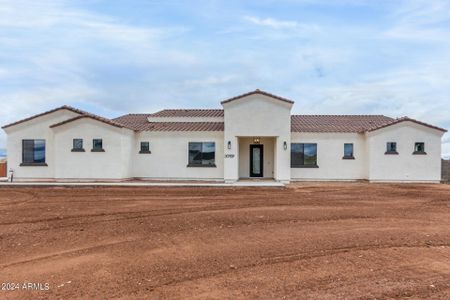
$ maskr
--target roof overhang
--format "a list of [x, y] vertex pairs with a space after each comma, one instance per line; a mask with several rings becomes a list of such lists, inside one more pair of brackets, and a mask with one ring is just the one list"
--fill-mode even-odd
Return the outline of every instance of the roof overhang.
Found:
[[225, 100], [221, 101], [221, 104], [227, 104], [246, 97], [254, 95], [262, 95], [268, 97], [287, 103], [292, 104], [290, 105], [294, 104], [294, 101], [288, 99], [283, 97], [277, 96], [261, 90], [257, 89], [254, 91], [250, 92], [233, 97]]

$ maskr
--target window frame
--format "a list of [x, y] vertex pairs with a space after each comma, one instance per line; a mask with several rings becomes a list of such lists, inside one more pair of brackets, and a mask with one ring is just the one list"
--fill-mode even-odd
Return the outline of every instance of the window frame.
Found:
[[[291, 143], [291, 168], [318, 168], [318, 144], [316, 143]], [[304, 158], [306, 157], [305, 152], [305, 145], [311, 146], [312, 144], [315, 148], [315, 164], [305, 164], [306, 159]], [[302, 163], [300, 164], [293, 164], [293, 161], [292, 156], [296, 154], [293, 154], [296, 153], [302, 154]], [[293, 153], [294, 145], [301, 145], [301, 152], [295, 152]]]
[[[22, 161], [20, 165], [18, 166], [48, 166], [46, 162], [46, 140], [44, 139], [22, 139]], [[33, 154], [33, 161], [27, 161], [25, 153], [25, 143], [28, 142], [33, 142], [33, 146], [32, 148]], [[37, 140], [39, 142], [43, 142], [43, 161], [36, 161], [35, 155], [36, 155], [37, 148], [36, 144]]]
[[[72, 149], [71, 152], [85, 152], [84, 146], [84, 142], [82, 138], [74, 138], [73, 141]], [[76, 147], [76, 146], [75, 142], [77, 141], [81, 141], [81, 148]]]
[[[342, 158], [343, 159], [351, 159], [349, 160], [353, 159], [353, 160], [355, 159], [354, 154], [354, 143], [344, 143], [344, 154]], [[351, 155], [346, 155], [346, 147], [347, 145], [351, 145]]]
[[[216, 153], [216, 143], [213, 141], [203, 141], [201, 142], [188, 142], [188, 162], [187, 167], [212, 167], [216, 167], [216, 161], [215, 163]], [[203, 148], [204, 144], [208, 144], [209, 143], [213, 144], [214, 148], [213, 157], [213, 163], [211, 163], [207, 164], [203, 163], [206, 159], [203, 158], [205, 152], [206, 153]], [[200, 155], [200, 159], [201, 163], [194, 163], [191, 159], [191, 145], [195, 145], [194, 144], [200, 145], [201, 146]]]
[[[383, 154], [388, 155], [398, 155], [399, 153], [398, 154], [397, 142], [386, 142], [386, 152]], [[394, 144], [395, 146], [395, 150], [391, 150], [391, 147], [389, 147], [390, 144]]]
[[[427, 154], [425, 150], [425, 142], [415, 142], [414, 145], [414, 150], [412, 154], [415, 155], [425, 155]], [[423, 150], [422, 151], [418, 151], [417, 149], [417, 145], [419, 144], [423, 144], [422, 145]]]
[[[151, 154], [150, 148], [150, 144], [149, 141], [141, 141], [140, 144], [140, 149], [139, 154]], [[147, 144], [147, 150], [143, 150], [143, 144]]]
[[[93, 139], [92, 140], [92, 147], [91, 152], [105, 152], [105, 151], [103, 147], [103, 139], [101, 138], [95, 138]], [[100, 141], [101, 145], [101, 148], [95, 147], [95, 141]]]

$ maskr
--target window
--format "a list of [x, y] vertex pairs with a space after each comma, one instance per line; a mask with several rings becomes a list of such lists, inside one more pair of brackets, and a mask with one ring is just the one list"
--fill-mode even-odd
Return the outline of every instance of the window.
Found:
[[413, 154], [426, 154], [425, 149], [425, 144], [422, 142], [416, 142], [414, 147], [414, 151]]
[[317, 167], [317, 144], [309, 143], [291, 143], [291, 167], [295, 168], [296, 167]]
[[74, 152], [84, 152], [85, 150], [83, 148], [83, 139], [82, 139], [76, 138], [78, 139], [73, 139], [73, 147], [71, 151]]
[[45, 159], [45, 140], [39, 139], [34, 140], [30, 139], [31, 140], [22, 140], [22, 162], [21, 166], [33, 166], [35, 165], [46, 166]]
[[397, 150], [397, 146], [396, 142], [387, 142], [387, 146], [385, 154], [398, 154]]
[[345, 143], [344, 146], [344, 154], [343, 159], [354, 159], [353, 146], [353, 144], [351, 143]]
[[149, 142], [141, 142], [140, 145], [140, 152], [138, 153], [144, 154], [142, 153], [148, 154], [152, 153], [150, 151]]
[[189, 160], [188, 167], [215, 167], [215, 142], [189, 142]]
[[104, 150], [102, 144], [102, 139], [93, 139], [93, 144], [91, 152], [104, 152]]

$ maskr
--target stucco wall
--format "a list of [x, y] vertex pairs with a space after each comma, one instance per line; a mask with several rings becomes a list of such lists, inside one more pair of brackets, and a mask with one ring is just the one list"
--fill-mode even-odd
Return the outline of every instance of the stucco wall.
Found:
[[[129, 156], [130, 152], [130, 147], [133, 143], [134, 132], [130, 130], [114, 127], [91, 119], [85, 118], [54, 128], [55, 158], [55, 179], [122, 179], [129, 178], [131, 174], [129, 171], [131, 167]], [[74, 138], [79, 138], [83, 139], [83, 145], [85, 152], [71, 152]], [[92, 146], [92, 140], [97, 138], [102, 139], [104, 152], [91, 152]]]
[[[401, 123], [378, 130], [368, 134], [369, 170], [369, 180], [374, 181], [426, 181], [439, 182], [441, 178], [441, 140], [442, 132], [410, 122], [401, 122]], [[396, 142], [398, 155], [386, 155], [386, 142]], [[413, 155], [415, 142], [424, 142], [426, 155]]]
[[[8, 136], [7, 141], [7, 154], [8, 168], [13, 169], [15, 179], [48, 179], [54, 177], [55, 162], [54, 162], [53, 131], [48, 127], [51, 125], [71, 118], [78, 115], [72, 111], [64, 110], [59, 110], [57, 111], [5, 129]], [[22, 162], [22, 139], [44, 139], [46, 142], [46, 162], [48, 166], [19, 166]]]
[[[368, 174], [366, 148], [365, 138], [363, 134], [349, 133], [292, 133], [291, 143], [317, 143], [317, 160], [318, 168], [291, 168], [291, 174], [292, 180], [347, 180], [368, 179]], [[354, 160], [343, 159], [344, 153], [344, 143], [354, 143]]]
[[[260, 144], [263, 145], [263, 178], [274, 178], [274, 145], [277, 139], [273, 138], [260, 138]], [[250, 145], [253, 144], [253, 138], [239, 138], [239, 178], [249, 178], [250, 168]]]
[[[165, 179], [178, 179], [199, 180], [203, 179], [212, 180], [223, 180], [223, 165], [224, 159], [223, 146], [223, 132], [142, 132], [137, 134], [132, 152], [133, 170], [132, 172], [134, 177], [142, 178]], [[188, 163], [188, 142], [215, 142], [215, 159], [216, 167], [187, 167]], [[139, 154], [140, 141], [149, 141], [151, 154]]]
[[450, 160], [442, 160], [442, 174], [441, 178], [443, 182], [450, 182]]
[[[290, 112], [292, 104], [281, 101], [262, 95], [253, 95], [224, 104], [224, 113], [225, 127], [224, 136], [225, 146], [224, 151], [225, 155], [234, 155], [234, 157], [225, 158], [225, 166], [224, 175], [226, 181], [236, 181], [239, 177], [239, 148], [238, 137], [277, 137], [274, 149], [275, 156], [274, 167], [274, 178], [280, 181], [290, 181], [290, 170], [289, 165], [290, 159], [290, 155], [289, 151], [283, 149], [283, 142], [289, 144], [291, 136], [290, 129]], [[232, 144], [231, 150], [226, 147], [229, 140]]]

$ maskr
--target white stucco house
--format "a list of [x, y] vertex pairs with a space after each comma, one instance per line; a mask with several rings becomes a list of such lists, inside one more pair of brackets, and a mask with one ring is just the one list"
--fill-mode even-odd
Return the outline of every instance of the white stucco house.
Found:
[[234, 182], [241, 179], [264, 178], [285, 182], [300, 180], [354, 180], [416, 182], [439, 182], [441, 175], [441, 137], [447, 130], [405, 117], [396, 119], [380, 115], [290, 115], [294, 101], [258, 90], [221, 101], [222, 109], [169, 109], [147, 114], [129, 114], [113, 119], [105, 118], [67, 106], [57, 108], [2, 127], [7, 135], [8, 168], [13, 171], [15, 180], [58, 180], [62, 181], [150, 179], [157, 180], [211, 180]]

